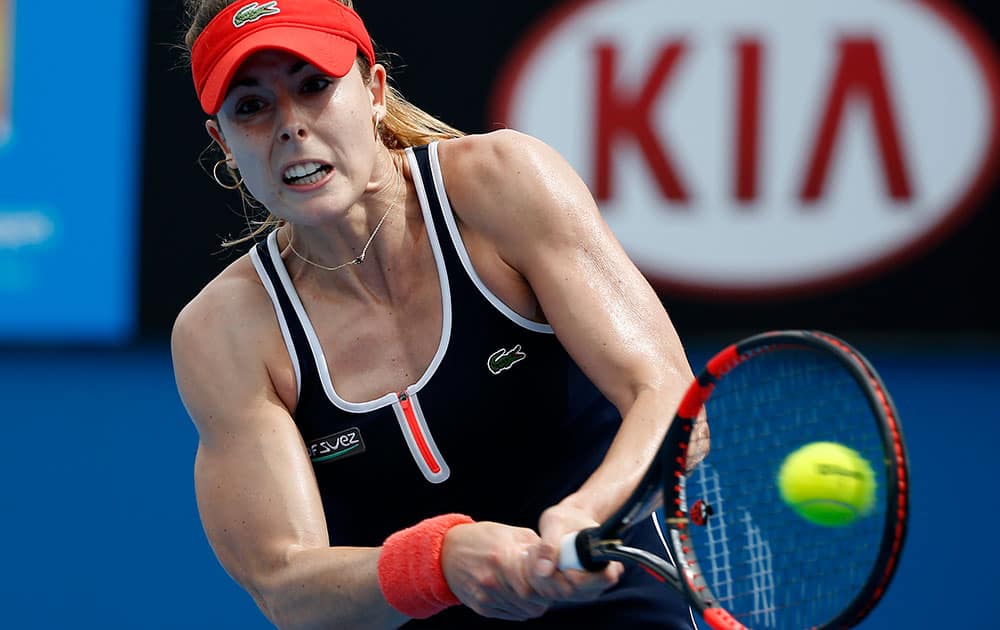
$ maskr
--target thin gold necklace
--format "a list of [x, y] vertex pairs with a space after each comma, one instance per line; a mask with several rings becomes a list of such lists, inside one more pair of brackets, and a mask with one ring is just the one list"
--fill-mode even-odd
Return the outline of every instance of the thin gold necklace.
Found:
[[394, 209], [398, 202], [402, 185], [403, 176], [400, 174], [397, 180], [393, 201], [382, 216], [372, 232], [361, 253], [356, 257], [336, 266], [331, 267], [322, 265], [306, 258], [295, 249], [292, 243], [294, 233], [290, 227], [289, 248], [295, 256], [304, 262], [315, 267], [328, 271], [335, 271], [347, 266], [361, 264], [365, 259], [367, 251], [380, 228], [390, 212]]

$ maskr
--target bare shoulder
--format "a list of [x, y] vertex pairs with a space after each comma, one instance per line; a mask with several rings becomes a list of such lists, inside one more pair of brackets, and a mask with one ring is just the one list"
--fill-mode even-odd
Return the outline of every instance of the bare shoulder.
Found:
[[199, 347], [203, 342], [229, 339], [252, 327], [260, 309], [268, 305], [267, 297], [247, 254], [231, 264], [205, 286], [181, 311], [175, 321], [172, 333], [172, 342], [183, 351], [190, 342]]
[[539, 139], [513, 130], [501, 130], [490, 133], [468, 136], [442, 142], [439, 146], [439, 156], [449, 198], [459, 219], [470, 228], [503, 246], [506, 241], [517, 242], [519, 247], [532, 243], [549, 246], [553, 239], [571, 241], [578, 240], [580, 228], [594, 228], [599, 220], [599, 212], [589, 189], [572, 167], [558, 152]]
[[473, 165], [481, 169], [490, 167], [500, 160], [521, 155], [532, 150], [545, 146], [543, 142], [527, 134], [511, 129], [501, 129], [492, 132], [468, 135], [439, 142], [439, 152], [444, 160], [445, 155], [452, 159], [460, 160], [467, 166]]
[[181, 311], [175, 321], [171, 337], [171, 351], [178, 390], [188, 411], [204, 438], [210, 420], [217, 420], [247, 411], [240, 406], [249, 407], [268, 399], [277, 400], [276, 391], [269, 364], [281, 342], [274, 321], [273, 307], [257, 276], [249, 257], [245, 255], [233, 263], [211, 281]]
[[488, 189], [502, 187], [521, 179], [534, 176], [554, 166], [550, 163], [562, 160], [553, 149], [537, 138], [514, 130], [502, 129], [490, 133], [471, 135], [444, 141], [439, 144], [439, 154], [443, 170], [450, 181], [449, 189], [456, 187], [482, 191], [484, 187]]

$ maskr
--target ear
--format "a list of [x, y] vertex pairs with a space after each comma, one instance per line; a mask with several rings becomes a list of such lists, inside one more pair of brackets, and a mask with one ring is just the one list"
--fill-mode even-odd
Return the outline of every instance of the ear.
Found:
[[371, 70], [371, 78], [368, 87], [374, 114], [381, 120], [385, 117], [386, 113], [387, 81], [387, 76], [385, 68], [382, 64], [375, 64]]
[[227, 161], [227, 166], [236, 170], [237, 166], [228, 147], [221, 129], [216, 119], [207, 119], [205, 125], [206, 131], [212, 139], [220, 148], [223, 152]]

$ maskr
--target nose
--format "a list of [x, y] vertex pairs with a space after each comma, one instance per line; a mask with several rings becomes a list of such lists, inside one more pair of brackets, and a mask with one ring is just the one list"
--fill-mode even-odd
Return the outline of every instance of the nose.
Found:
[[280, 113], [278, 121], [278, 136], [281, 142], [286, 143], [294, 139], [303, 140], [308, 137], [307, 126], [304, 121], [303, 114], [291, 98], [280, 97], [277, 109]]
[[279, 137], [282, 142], [289, 142], [293, 137], [299, 139], [305, 139], [308, 135], [306, 130], [302, 124], [290, 124], [283, 126], [279, 134]]

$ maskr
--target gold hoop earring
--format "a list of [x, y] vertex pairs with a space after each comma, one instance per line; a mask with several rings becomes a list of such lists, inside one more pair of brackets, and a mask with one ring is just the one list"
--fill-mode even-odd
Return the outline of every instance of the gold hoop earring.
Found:
[[213, 177], [217, 184], [221, 187], [228, 190], [234, 190], [239, 189], [243, 182], [242, 176], [234, 185], [228, 185], [222, 182], [217, 172], [218, 167], [226, 162], [226, 159], [221, 159], [213, 166]]
[[378, 129], [379, 121], [377, 113], [373, 117], [373, 122], [374, 138], [377, 144], [379, 142], [380, 138], [379, 130]]

